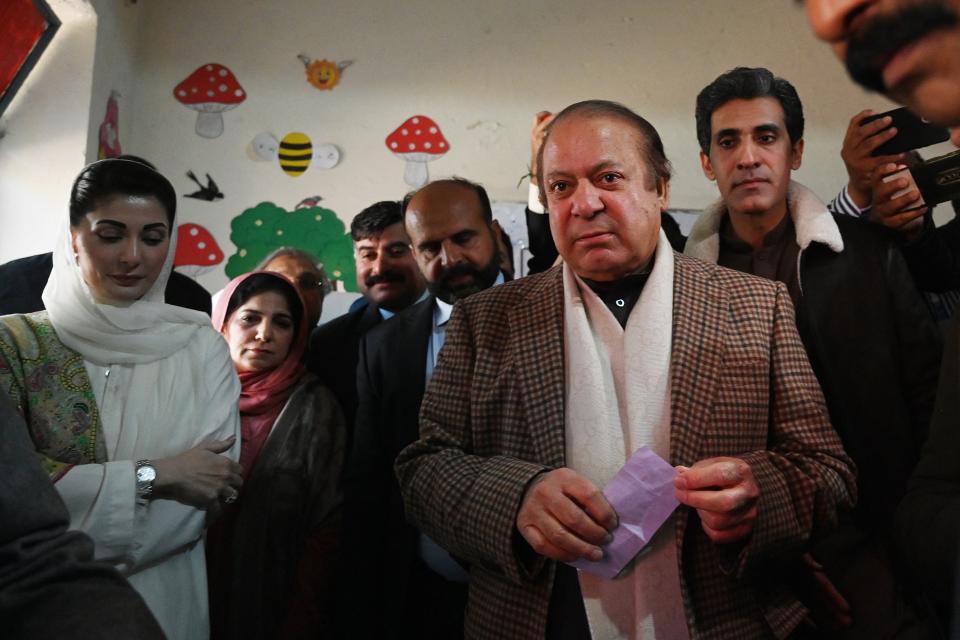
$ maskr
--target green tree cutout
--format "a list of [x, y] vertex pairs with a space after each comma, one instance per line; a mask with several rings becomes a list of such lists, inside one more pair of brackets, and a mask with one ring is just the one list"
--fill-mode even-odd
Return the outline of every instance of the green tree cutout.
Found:
[[248, 209], [232, 220], [230, 240], [237, 246], [237, 252], [230, 256], [225, 267], [226, 274], [230, 279], [254, 269], [259, 262], [275, 249], [286, 246], [299, 248], [316, 256], [323, 264], [330, 279], [342, 281], [346, 291], [357, 291], [355, 267], [351, 237], [347, 235], [345, 225], [332, 210], [320, 207], [306, 208], [288, 211], [270, 202], [264, 202]]

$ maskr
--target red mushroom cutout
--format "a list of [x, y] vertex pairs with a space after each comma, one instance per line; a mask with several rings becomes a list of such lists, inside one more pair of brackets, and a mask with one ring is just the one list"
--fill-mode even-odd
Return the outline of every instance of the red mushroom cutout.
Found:
[[197, 111], [196, 134], [206, 138], [215, 138], [223, 134], [223, 126], [222, 112], [234, 108], [246, 99], [245, 92], [231, 71], [222, 65], [215, 63], [210, 63], [200, 67], [174, 88], [174, 95], [177, 100], [186, 106]]
[[179, 271], [195, 279], [200, 275], [210, 270], [224, 260], [224, 254], [210, 232], [202, 226], [191, 223], [187, 223], [179, 225], [177, 240], [177, 249], [174, 259], [174, 266]]
[[405, 161], [404, 182], [415, 188], [425, 185], [429, 179], [427, 162], [437, 159], [449, 150], [449, 145], [436, 123], [431, 118], [421, 115], [416, 115], [407, 120], [386, 138], [386, 145], [390, 151]]

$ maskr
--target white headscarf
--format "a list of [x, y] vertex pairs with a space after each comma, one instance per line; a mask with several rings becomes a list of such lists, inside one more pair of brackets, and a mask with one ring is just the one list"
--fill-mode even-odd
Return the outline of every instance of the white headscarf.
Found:
[[[164, 302], [164, 292], [173, 266], [177, 234], [175, 222], [171, 229], [168, 252], [160, 274], [143, 298], [127, 306], [116, 306], [96, 302], [85, 281], [73, 250], [69, 219], [65, 217], [62, 233], [53, 253], [53, 268], [42, 298], [58, 337], [65, 345], [78, 352], [87, 360], [102, 366], [113, 364], [145, 364], [167, 357], [185, 346], [200, 327], [209, 325], [210, 319], [201, 312], [170, 305]], [[142, 167], [146, 166], [130, 160], [108, 159], [88, 165], [83, 171], [102, 162], [127, 162]]]

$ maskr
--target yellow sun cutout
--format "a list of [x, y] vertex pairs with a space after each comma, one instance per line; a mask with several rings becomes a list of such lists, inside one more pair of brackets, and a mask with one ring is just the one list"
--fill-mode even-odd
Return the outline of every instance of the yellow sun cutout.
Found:
[[331, 90], [339, 83], [342, 75], [340, 66], [333, 62], [324, 59], [312, 61], [306, 68], [306, 73], [308, 81], [316, 88], [320, 90]]

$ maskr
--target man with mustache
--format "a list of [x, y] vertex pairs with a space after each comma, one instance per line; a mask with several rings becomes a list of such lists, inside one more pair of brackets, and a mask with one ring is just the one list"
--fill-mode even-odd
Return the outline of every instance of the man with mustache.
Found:
[[[705, 639], [789, 637], [806, 613], [776, 568], [810, 537], [834, 524], [837, 507], [853, 503], [853, 471], [826, 414], [823, 400], [797, 335], [785, 287], [675, 254], [661, 229], [660, 216], [668, 206], [670, 167], [659, 135], [649, 122], [620, 104], [591, 99], [565, 108], [549, 126], [540, 153], [538, 184], [563, 265], [478, 294], [456, 305], [443, 353], [422, 403], [419, 440], [401, 453], [396, 466], [409, 517], [445, 547], [470, 561], [470, 587], [465, 634], [469, 638], [549, 639], [618, 638]], [[653, 522], [643, 528], [652, 539], [615, 580], [580, 572], [563, 563], [599, 561], [621, 514], [642, 501], [639, 490], [609, 501], [600, 491], [642, 445], [677, 468], [665, 494], [681, 504], [658, 529]]]
[[306, 364], [309, 370], [317, 375], [333, 392], [342, 407], [351, 433], [357, 405], [356, 376], [359, 343], [364, 334], [379, 323], [413, 304], [424, 294], [425, 284], [410, 250], [408, 237], [402, 223], [401, 204], [396, 201], [382, 201], [369, 206], [354, 217], [351, 226], [358, 286], [363, 294], [365, 304], [324, 324], [312, 332]]
[[704, 211], [692, 228], [684, 253], [706, 261], [785, 283], [796, 308], [798, 329], [822, 388], [834, 427], [857, 465], [859, 496], [855, 511], [844, 516], [841, 528], [812, 550], [849, 605], [837, 600], [837, 622], [851, 626], [841, 637], [877, 638], [899, 625], [918, 624], [891, 561], [893, 517], [926, 436], [934, 396], [940, 348], [937, 331], [895, 245], [881, 228], [847, 216], [831, 214], [812, 192], [790, 179], [803, 160], [803, 107], [793, 85], [765, 69], [739, 67], [721, 75], [697, 95], [696, 121], [703, 172], [718, 185], [722, 199]]
[[[805, 0], [808, 17], [816, 35], [830, 44], [855, 81], [870, 89], [880, 91], [929, 120], [952, 128], [951, 141], [960, 147], [960, 0]], [[954, 618], [954, 634], [958, 626], [955, 612], [960, 610], [960, 591], [956, 590], [960, 555], [960, 379], [960, 314], [955, 313], [945, 347], [930, 435], [896, 518], [900, 547], [947, 619]], [[955, 236], [949, 237], [941, 228], [922, 237], [935, 239], [929, 249], [944, 265], [960, 265], [960, 249]]]
[[444, 342], [447, 321], [454, 303], [504, 281], [496, 239], [497, 227], [486, 192], [481, 186], [462, 179], [434, 181], [403, 199], [404, 221], [417, 264], [432, 295], [367, 333], [361, 342], [357, 380], [359, 401], [354, 442], [345, 477], [345, 545], [352, 569], [361, 579], [355, 597], [350, 598], [360, 609], [350, 616], [346, 638], [424, 638], [451, 639], [461, 637], [468, 576], [464, 568], [437, 544], [407, 523], [392, 463], [401, 449], [417, 439], [420, 402]]

